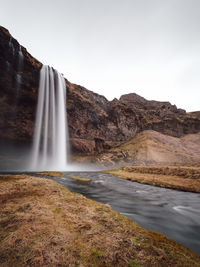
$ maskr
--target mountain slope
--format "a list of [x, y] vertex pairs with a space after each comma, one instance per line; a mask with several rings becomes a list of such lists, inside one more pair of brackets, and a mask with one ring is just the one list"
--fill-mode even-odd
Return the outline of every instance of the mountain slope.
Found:
[[173, 163], [182, 164], [200, 161], [200, 133], [194, 134], [189, 134], [179, 138], [166, 135], [150, 130], [146, 130], [136, 135], [135, 137], [119, 146], [116, 147], [109, 150], [98, 158], [101, 163], [106, 161], [123, 163], [124, 162], [136, 164], [143, 164], [147, 165], [154, 164], [175, 164]]

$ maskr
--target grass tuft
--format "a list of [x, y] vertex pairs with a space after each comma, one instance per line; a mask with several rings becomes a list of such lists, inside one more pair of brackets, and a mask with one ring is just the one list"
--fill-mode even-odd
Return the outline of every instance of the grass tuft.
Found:
[[64, 173], [60, 172], [38, 172], [37, 174], [45, 176], [58, 177], [63, 177], [64, 175]]
[[140, 267], [140, 265], [137, 260], [130, 260], [129, 262], [129, 266], [132, 267]]

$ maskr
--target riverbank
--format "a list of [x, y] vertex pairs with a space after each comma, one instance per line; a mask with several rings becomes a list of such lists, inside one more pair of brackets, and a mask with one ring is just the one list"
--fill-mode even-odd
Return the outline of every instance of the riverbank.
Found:
[[177, 167], [176, 166], [166, 167], [153, 167], [147, 166], [143, 167], [139, 166], [135, 167], [136, 166], [130, 166], [128, 167], [122, 167], [118, 169], [114, 170], [106, 171], [105, 172], [127, 180], [160, 187], [173, 189], [190, 192], [194, 192], [199, 193], [200, 191], [200, 167], [185, 167], [181, 166]]
[[50, 180], [26, 175], [0, 175], [0, 266], [149, 266], [200, 266], [200, 257], [188, 249], [167, 238], [162, 234], [151, 232], [140, 227], [131, 220], [114, 211], [107, 205], [101, 204], [88, 199], [79, 194], [72, 193], [65, 188]]

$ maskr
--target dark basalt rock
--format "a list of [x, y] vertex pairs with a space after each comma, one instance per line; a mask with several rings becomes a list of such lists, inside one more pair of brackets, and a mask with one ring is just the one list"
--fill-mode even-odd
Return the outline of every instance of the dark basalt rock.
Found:
[[[134, 93], [122, 96], [119, 100], [108, 101], [105, 97], [92, 92], [79, 85], [73, 84], [66, 80], [67, 92], [67, 111], [71, 149], [73, 153], [88, 155], [99, 153], [113, 146], [128, 140], [133, 137], [140, 131], [151, 129], [169, 135], [179, 137], [185, 134], [192, 133], [196, 133], [200, 131], [200, 119], [199, 112], [188, 113], [167, 102], [149, 101], [142, 97]], [[39, 80], [39, 74], [42, 64], [36, 59], [31, 56], [24, 47], [21, 47], [24, 57], [23, 69], [19, 67], [19, 54], [20, 44], [10, 34], [5, 28], [0, 27], [0, 141], [5, 140], [5, 142], [26, 143], [30, 145], [32, 141], [37, 101], [37, 96]], [[20, 85], [16, 84], [20, 77]]]
[[33, 130], [33, 126], [37, 96], [39, 73], [42, 64], [31, 56], [24, 47], [20, 47], [24, 56], [23, 66], [19, 66], [19, 55], [20, 45], [9, 33], [4, 27], [0, 27], [0, 98], [0, 139], [7, 139], [17, 141], [31, 141]]

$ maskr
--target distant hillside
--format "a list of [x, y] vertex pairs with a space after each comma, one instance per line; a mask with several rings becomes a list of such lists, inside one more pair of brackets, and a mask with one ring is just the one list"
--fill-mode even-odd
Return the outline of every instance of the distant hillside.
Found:
[[120, 145], [107, 151], [108, 152], [103, 154], [97, 159], [102, 163], [106, 162], [113, 163], [129, 163], [138, 165], [163, 164], [183, 164], [200, 161], [200, 133], [196, 134], [189, 134], [179, 138], [166, 135], [151, 130], [147, 130], [138, 134], [133, 138], [127, 142]]

